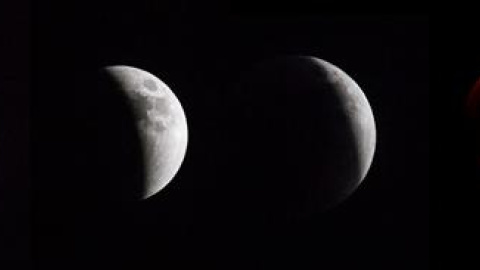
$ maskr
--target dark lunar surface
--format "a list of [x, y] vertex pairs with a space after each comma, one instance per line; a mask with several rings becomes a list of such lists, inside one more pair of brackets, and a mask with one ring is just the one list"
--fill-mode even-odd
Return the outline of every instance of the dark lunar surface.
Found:
[[82, 71], [78, 73], [79, 77], [74, 74], [64, 74], [63, 78], [64, 82], [77, 81], [74, 85], [70, 84], [66, 98], [57, 104], [51, 104], [57, 111], [42, 116], [47, 117], [41, 122], [50, 127], [36, 137], [43, 144], [37, 144], [37, 151], [49, 157], [40, 167], [35, 167], [35, 172], [43, 177], [36, 187], [35, 197], [35, 239], [40, 245], [35, 254], [40, 264], [46, 261], [59, 265], [79, 259], [80, 253], [87, 260], [94, 260], [88, 254], [97, 247], [81, 248], [83, 241], [90, 241], [78, 234], [79, 231], [88, 232], [93, 224], [113, 218], [116, 210], [127, 205], [140, 196], [142, 189], [143, 169], [142, 150], [131, 105], [127, 103], [127, 99], [116, 83], [97, 70], [92, 70], [88, 72]]
[[463, 110], [464, 126], [467, 136], [466, 137], [471, 144], [471, 150], [470, 154], [476, 156], [476, 165], [478, 170], [480, 170], [480, 78], [474, 82], [468, 92], [464, 88], [465, 94], [465, 109]]
[[[326, 69], [309, 58], [290, 56], [266, 61], [253, 68], [238, 85], [233, 86], [228, 108], [225, 108], [225, 123], [228, 129], [226, 136], [238, 138], [241, 142], [232, 141], [225, 149], [230, 152], [225, 165], [238, 172], [231, 177], [235, 180], [225, 183], [226, 194], [239, 194], [233, 200], [239, 203], [238, 208], [248, 208], [248, 212], [259, 211], [260, 213], [291, 217], [302, 215], [311, 215], [334, 206], [353, 192], [361, 178], [362, 165], [366, 162], [359, 159], [356, 136], [350, 113], [346, 108], [346, 102], [338, 85], [334, 84]], [[242, 179], [255, 179], [255, 183], [250, 185], [247, 181], [238, 186]], [[240, 168], [235, 169], [238, 164], [243, 164]]]

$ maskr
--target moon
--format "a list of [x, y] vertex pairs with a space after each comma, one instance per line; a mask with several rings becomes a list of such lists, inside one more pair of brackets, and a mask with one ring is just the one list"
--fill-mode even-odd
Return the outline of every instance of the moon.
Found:
[[[233, 117], [229, 129], [232, 134], [242, 134], [236, 143], [239, 147], [234, 154], [248, 171], [238, 179], [253, 178], [254, 186], [239, 191], [239, 197], [248, 197], [252, 204], [252, 209], [261, 209], [276, 214], [292, 216], [302, 216], [329, 209], [343, 201], [351, 195], [365, 179], [372, 163], [376, 144], [376, 127], [372, 110], [365, 94], [356, 82], [347, 74], [338, 67], [324, 60], [310, 56], [285, 56], [262, 62], [255, 66], [241, 78], [235, 89], [233, 97], [237, 106], [230, 106]], [[241, 154], [244, 149], [250, 149], [249, 154]]]
[[466, 102], [466, 110], [468, 117], [473, 118], [471, 119], [479, 118], [480, 116], [480, 108], [479, 104], [480, 102], [480, 79], [479, 77], [472, 87], [468, 94]]
[[312, 62], [325, 71], [326, 80], [331, 86], [333, 91], [337, 91], [339, 99], [342, 101], [345, 114], [349, 116], [353, 131], [355, 135], [354, 138], [356, 144], [358, 159], [361, 169], [356, 181], [359, 185], [363, 181], [371, 165], [375, 151], [376, 139], [376, 129], [372, 109], [364, 93], [355, 81], [347, 74], [335, 65], [321, 59], [311, 58]]
[[164, 188], [174, 177], [180, 168], [186, 153], [188, 138], [188, 131], [186, 117], [183, 109], [181, 103], [169, 87], [157, 77], [148, 72], [134, 67], [117, 65], [104, 67], [105, 72], [121, 87], [118, 88], [125, 93], [132, 105], [140, 140], [142, 145], [145, 165], [144, 180], [141, 199], [149, 198]]
[[472, 144], [475, 147], [471, 147], [472, 152], [476, 157], [477, 168], [478, 166], [480, 169], [480, 107], [480, 78], [478, 78], [468, 93], [466, 100], [465, 108], [469, 126], [469, 132]]

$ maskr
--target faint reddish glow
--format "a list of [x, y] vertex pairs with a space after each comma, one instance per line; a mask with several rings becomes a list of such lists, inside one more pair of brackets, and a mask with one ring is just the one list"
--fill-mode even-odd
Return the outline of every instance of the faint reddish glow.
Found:
[[476, 167], [480, 168], [480, 112], [480, 77], [475, 83], [471, 89], [467, 97], [466, 104], [465, 108], [467, 117], [469, 117], [471, 121], [470, 125], [473, 138], [472, 144], [471, 146], [475, 152], [476, 158]]
[[468, 116], [472, 117], [473, 118], [478, 118], [480, 115], [480, 87], [480, 78], [479, 78], [474, 85], [471, 90], [467, 98], [467, 102], [466, 107]]

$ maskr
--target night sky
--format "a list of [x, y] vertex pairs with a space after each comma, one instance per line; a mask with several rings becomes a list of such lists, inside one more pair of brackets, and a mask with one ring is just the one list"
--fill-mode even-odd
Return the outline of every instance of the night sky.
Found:
[[[477, 158], [476, 147], [479, 141], [474, 128], [478, 123], [471, 122], [467, 116], [467, 96], [480, 76], [480, 55], [478, 51], [480, 44], [479, 40], [472, 37], [471, 33], [475, 32], [478, 27], [478, 23], [468, 12], [464, 12], [462, 17], [458, 19], [455, 27], [447, 27], [443, 23], [438, 25], [445, 30], [440, 39], [444, 41], [448, 39], [434, 54], [443, 55], [432, 73], [438, 94], [433, 98], [435, 105], [432, 109], [435, 113], [432, 117], [431, 125], [434, 129], [439, 131], [432, 141], [432, 162], [435, 173], [435, 179], [432, 183], [434, 193], [431, 216], [435, 217], [438, 230], [432, 233], [432, 238], [441, 237], [441, 243], [437, 244], [438, 250], [435, 257], [436, 265], [442, 269], [457, 268], [478, 268], [479, 264], [477, 257], [478, 249], [474, 247], [480, 239], [479, 222], [474, 213], [477, 213], [480, 205], [479, 184], [480, 169]], [[459, 27], [464, 30], [458, 32]]]
[[[34, 265], [39, 269], [140, 269], [146, 268], [169, 269], [429, 269], [429, 29], [427, 17], [408, 15], [343, 15], [319, 8], [301, 12], [254, 12], [253, 7], [239, 7], [233, 4], [218, 5], [191, 1], [147, 1], [91, 3], [73, 3], [51, 4], [47, 1], [36, 7], [33, 27], [34, 61], [32, 123], [33, 176], [32, 191], [32, 252]], [[249, 166], [249, 159], [255, 155], [255, 148], [242, 140], [242, 133], [226, 132], [225, 123], [236, 117], [230, 108], [240, 105], [231, 93], [232, 86], [258, 62], [280, 55], [314, 55], [339, 66], [359, 84], [370, 102], [376, 120], [377, 142], [373, 163], [364, 182], [350, 198], [334, 209], [299, 220], [273, 221], [260, 212], [244, 213], [242, 205], [250, 207], [248, 192], [244, 196], [234, 189], [235, 183], [254, 191], [260, 180]], [[98, 139], [88, 132], [108, 125], [101, 121], [91, 121], [92, 110], [109, 111], [109, 103], [96, 98], [91, 74], [103, 66], [118, 64], [138, 67], [154, 74], [168, 84], [182, 103], [189, 123], [189, 144], [184, 162], [178, 174], [166, 188], [149, 200], [137, 203], [112, 204], [101, 200], [106, 187], [102, 171], [105, 167], [118, 166], [119, 176], [125, 167], [115, 163], [113, 143], [111, 157], [95, 155]], [[296, 104], [285, 107], [285, 114], [294, 116]], [[237, 123], [247, 132], [255, 133], [247, 123]], [[238, 156], [228, 149], [233, 148], [246, 150]]]

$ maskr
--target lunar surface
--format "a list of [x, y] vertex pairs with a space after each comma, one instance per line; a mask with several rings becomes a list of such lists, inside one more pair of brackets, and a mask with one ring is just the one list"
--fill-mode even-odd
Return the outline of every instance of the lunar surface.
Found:
[[466, 112], [469, 122], [470, 134], [472, 137], [471, 141], [473, 145], [472, 149], [475, 153], [477, 161], [477, 165], [480, 169], [480, 77], [475, 83], [468, 94], [466, 102]]
[[[264, 212], [275, 212], [275, 214], [302, 215], [329, 209], [349, 197], [366, 177], [373, 159], [376, 142], [376, 131], [374, 117], [369, 103], [364, 93], [354, 80], [338, 67], [323, 60], [313, 57], [288, 56], [265, 61], [257, 65], [241, 79], [234, 92], [235, 105], [231, 106], [230, 132], [240, 139], [232, 145], [239, 145], [233, 156], [239, 158], [231, 163], [241, 163], [245, 174], [238, 176], [234, 183], [243, 183], [243, 179], [255, 178], [251, 181], [255, 184], [238, 192], [240, 198], [247, 197], [253, 211], [264, 206]], [[242, 188], [241, 184], [231, 187], [232, 190]]]
[[466, 106], [468, 116], [472, 118], [479, 118], [480, 116], [480, 105], [479, 107], [480, 101], [480, 77], [475, 83], [471, 89], [467, 97], [467, 101]]
[[368, 101], [362, 90], [354, 80], [339, 68], [323, 60], [315, 58], [311, 58], [311, 60], [325, 70], [327, 80], [331, 85], [333, 91], [338, 91], [339, 97], [343, 102], [345, 112], [350, 118], [353, 131], [355, 135], [355, 140], [357, 144], [358, 159], [361, 164], [361, 169], [358, 181], [360, 183], [365, 177], [369, 169], [372, 162], [376, 143], [376, 132], [375, 123], [372, 111]]
[[158, 78], [147, 72], [137, 68], [126, 66], [110, 66], [105, 68], [108, 74], [119, 84], [121, 89], [126, 93], [132, 104], [140, 139], [142, 145], [144, 158], [145, 177], [142, 198], [145, 199], [155, 194], [164, 188], [172, 179], [176, 174], [182, 163], [186, 152], [188, 136], [186, 117], [179, 101], [170, 88]]

